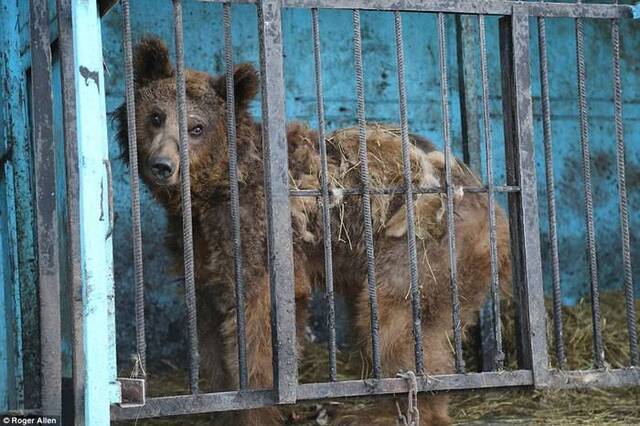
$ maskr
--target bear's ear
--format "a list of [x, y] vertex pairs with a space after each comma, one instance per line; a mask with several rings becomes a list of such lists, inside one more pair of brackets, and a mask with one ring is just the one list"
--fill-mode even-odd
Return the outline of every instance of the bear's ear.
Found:
[[173, 74], [173, 69], [171, 64], [167, 47], [160, 39], [153, 37], [149, 37], [141, 40], [135, 48], [133, 61], [134, 71], [134, 79], [137, 87], [142, 87], [155, 80], [171, 77]]
[[[235, 67], [233, 78], [234, 80], [234, 96], [236, 108], [241, 109], [245, 108], [256, 95], [260, 84], [258, 74], [254, 67], [249, 63], [242, 63]], [[226, 87], [226, 76], [223, 76], [213, 80], [213, 87], [216, 93], [225, 100], [227, 92]]]

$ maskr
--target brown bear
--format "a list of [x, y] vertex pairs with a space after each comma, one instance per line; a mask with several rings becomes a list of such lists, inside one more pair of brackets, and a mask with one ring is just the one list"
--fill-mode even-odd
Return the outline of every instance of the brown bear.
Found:
[[[226, 77], [215, 78], [203, 72], [186, 70], [189, 157], [195, 257], [199, 340], [203, 374], [210, 390], [238, 389], [235, 295], [229, 202], [228, 147], [226, 127]], [[234, 70], [241, 236], [246, 292], [246, 335], [250, 388], [272, 388], [272, 374], [269, 285], [266, 246], [266, 221], [261, 128], [247, 108], [259, 89], [259, 78], [253, 67], [245, 63]], [[179, 139], [175, 75], [166, 46], [158, 39], [146, 38], [136, 46], [134, 60], [136, 119], [139, 167], [142, 179], [169, 214], [170, 239], [180, 245], [181, 229]], [[359, 188], [358, 129], [342, 129], [327, 136], [327, 154], [332, 197], [331, 212], [335, 290], [342, 293], [354, 311], [354, 335], [361, 338], [353, 344], [370, 356], [370, 323], [366, 257], [361, 197], [352, 195], [344, 189]], [[393, 377], [402, 370], [411, 370], [415, 367], [406, 232], [406, 207], [404, 194], [390, 194], [371, 197], [382, 373], [384, 377]], [[452, 351], [449, 341], [452, 331], [449, 248], [446, 221], [446, 197], [439, 192], [415, 195], [415, 222], [425, 367], [428, 374], [454, 373]], [[481, 186], [480, 182], [467, 168], [453, 160], [453, 171], [458, 280], [463, 328], [474, 323], [491, 283], [487, 194], [461, 192], [463, 186]], [[295, 293], [299, 343], [304, 341], [303, 326], [306, 319], [306, 305], [313, 287], [324, 283], [322, 210], [318, 197], [291, 197]], [[365, 129], [371, 188], [402, 187], [401, 138], [398, 129], [380, 125], [370, 125]], [[320, 159], [317, 133], [302, 123], [287, 125], [289, 172], [292, 189], [320, 189]], [[444, 157], [425, 139], [411, 136], [410, 156], [413, 184], [417, 187], [444, 186]], [[511, 279], [508, 224], [501, 209], [496, 209], [499, 280], [504, 287]], [[419, 399], [421, 424], [449, 424], [446, 395], [436, 395]], [[280, 424], [283, 420], [278, 409], [270, 407], [236, 414], [230, 421], [236, 424]], [[123, 104], [116, 112], [119, 141], [125, 153], [128, 149], [126, 108]], [[391, 405], [387, 411], [391, 422], [397, 410]]]

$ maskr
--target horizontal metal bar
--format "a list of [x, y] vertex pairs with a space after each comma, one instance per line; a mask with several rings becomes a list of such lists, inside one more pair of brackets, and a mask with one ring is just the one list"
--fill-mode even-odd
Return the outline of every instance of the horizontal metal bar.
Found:
[[[122, 407], [115, 405], [111, 407], [111, 417], [113, 421], [141, 418], [258, 408], [276, 403], [276, 395], [274, 390], [251, 390], [165, 397], [148, 398], [144, 407]], [[528, 370], [426, 376], [418, 378], [418, 392], [425, 392], [531, 386], [533, 382], [532, 372]], [[401, 378], [391, 378], [375, 380], [352, 380], [327, 383], [312, 383], [297, 385], [297, 401], [405, 393], [409, 390], [407, 381]], [[555, 388], [616, 387], [640, 386], [640, 370], [633, 368], [628, 369], [573, 371], [554, 371], [550, 373], [549, 386]]]
[[[465, 0], [426, 0], [422, 1], [408, 0], [369, 0], [365, 2], [358, 0], [282, 0], [282, 8], [316, 8], [339, 9], [379, 10], [394, 11], [435, 12], [466, 14], [505, 15], [517, 14], [522, 15], [547, 17], [590, 18], [610, 19], [617, 18], [633, 18], [633, 6], [629, 5], [599, 4], [545, 3], [537, 3], [518, 1], [505, 1], [501, 0], [476, 2]], [[223, 3], [221, 2], [256, 4], [257, 0], [198, 0], [202, 2]]]
[[[533, 384], [533, 379], [531, 371], [525, 370], [514, 370], [516, 371], [490, 372], [428, 376], [418, 376], [418, 392], [427, 392], [472, 389], [479, 389], [524, 386], [529, 386]], [[299, 385], [297, 393], [298, 400], [309, 400], [329, 398], [381, 395], [388, 394], [405, 393], [409, 390], [407, 380], [402, 378], [390, 378], [375, 380], [354, 380], [331, 383], [315, 383]]]
[[148, 398], [144, 406], [138, 407], [123, 407], [116, 405], [111, 406], [111, 420], [115, 421], [176, 415], [193, 414], [221, 411], [251, 409], [277, 404], [276, 391], [272, 390], [236, 391], [188, 395]]
[[[371, 195], [395, 195], [404, 194], [405, 190], [404, 187], [397, 187], [393, 188], [381, 188], [383, 189], [371, 188], [370, 191]], [[318, 189], [303, 189], [301, 190], [290, 190], [290, 196], [295, 197], [320, 197], [322, 192]], [[417, 187], [412, 189], [414, 194], [425, 194], [444, 193], [447, 191], [442, 187]], [[348, 188], [344, 189], [340, 188], [338, 190], [342, 196], [351, 196], [362, 195], [362, 190], [359, 188]], [[520, 190], [519, 186], [494, 186], [494, 191], [506, 193], [519, 192]], [[488, 193], [488, 187], [466, 187], [462, 187], [463, 192], [470, 193]]]
[[[175, 415], [258, 408], [276, 404], [276, 393], [272, 390], [249, 390], [189, 395], [148, 398], [144, 407], [123, 407], [116, 405], [111, 406], [111, 420], [114, 421]], [[526, 370], [514, 370], [516, 371], [491, 372], [429, 376], [418, 377], [418, 391], [425, 392], [472, 389], [483, 389], [507, 387], [529, 386], [533, 384], [532, 372]], [[297, 386], [297, 401], [361, 396], [384, 395], [408, 392], [408, 383], [403, 377], [373, 380], [354, 380], [334, 382], [301, 384]]]
[[587, 18], [603, 19], [624, 18], [633, 18], [633, 7], [629, 5], [601, 4], [586, 4], [564, 3], [519, 3], [522, 5], [514, 6], [514, 13], [522, 14], [531, 16], [548, 17]]
[[621, 387], [640, 386], [640, 369], [634, 368], [624, 368], [626, 369], [602, 370], [566, 371], [554, 371], [549, 374], [549, 380], [548, 384], [550, 388], [585, 388], [608, 387]]

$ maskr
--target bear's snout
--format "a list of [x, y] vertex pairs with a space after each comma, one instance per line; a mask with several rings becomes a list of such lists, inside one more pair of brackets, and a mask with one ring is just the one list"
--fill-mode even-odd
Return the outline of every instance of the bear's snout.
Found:
[[170, 158], [162, 156], [154, 156], [149, 159], [150, 167], [154, 178], [160, 183], [165, 183], [174, 175], [176, 168], [175, 164]]

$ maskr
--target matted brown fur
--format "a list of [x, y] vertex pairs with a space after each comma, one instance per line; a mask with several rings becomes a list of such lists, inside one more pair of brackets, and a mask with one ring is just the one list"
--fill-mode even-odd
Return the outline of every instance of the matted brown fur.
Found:
[[[229, 202], [228, 151], [225, 123], [226, 80], [190, 70], [186, 74], [190, 168], [196, 272], [198, 324], [202, 370], [209, 390], [233, 390], [238, 386], [233, 256]], [[262, 156], [261, 127], [252, 118], [246, 106], [257, 93], [259, 81], [256, 71], [248, 64], [238, 66], [234, 74], [236, 108], [241, 235], [246, 293], [246, 331], [250, 388], [270, 388], [272, 379], [269, 284], [266, 248], [266, 223]], [[169, 239], [180, 260], [181, 220], [175, 78], [166, 47], [158, 39], [143, 39], [135, 50], [136, 119], [140, 175], [158, 201], [164, 206], [169, 217]], [[358, 129], [344, 129], [327, 136], [327, 149], [332, 199], [331, 212], [335, 290], [343, 294], [354, 313], [354, 345], [359, 345], [363, 353], [370, 354], [370, 332], [366, 258], [361, 197], [344, 195], [344, 188], [359, 188]], [[407, 253], [405, 196], [401, 195], [373, 195], [372, 200], [376, 276], [383, 376], [392, 377], [402, 370], [414, 368], [411, 301], [409, 295], [409, 262]], [[453, 373], [453, 357], [449, 340], [452, 328], [448, 242], [445, 214], [446, 199], [443, 194], [424, 194], [415, 196], [415, 212], [419, 281], [421, 292], [423, 341], [427, 373]], [[479, 186], [479, 182], [466, 168], [453, 161], [455, 220], [459, 287], [463, 328], [473, 323], [490, 285], [490, 268], [487, 195], [461, 192], [460, 186]], [[302, 344], [307, 303], [314, 285], [324, 285], [322, 210], [317, 197], [291, 198], [298, 342]], [[397, 129], [374, 124], [366, 129], [368, 164], [372, 189], [403, 186], [401, 140]], [[320, 164], [317, 133], [299, 122], [287, 126], [290, 186], [299, 189], [318, 189]], [[410, 156], [413, 184], [417, 187], [444, 185], [444, 157], [427, 140], [413, 136]], [[503, 286], [510, 284], [510, 259], [508, 230], [504, 214], [497, 208], [498, 264], [500, 281]], [[449, 424], [446, 395], [424, 397], [420, 402], [421, 424]], [[281, 424], [282, 419], [276, 407], [237, 413], [223, 421], [241, 424]], [[125, 153], [128, 145], [125, 105], [117, 109], [118, 138]], [[397, 409], [388, 408], [390, 423]], [[160, 173], [158, 163], [166, 164]]]

